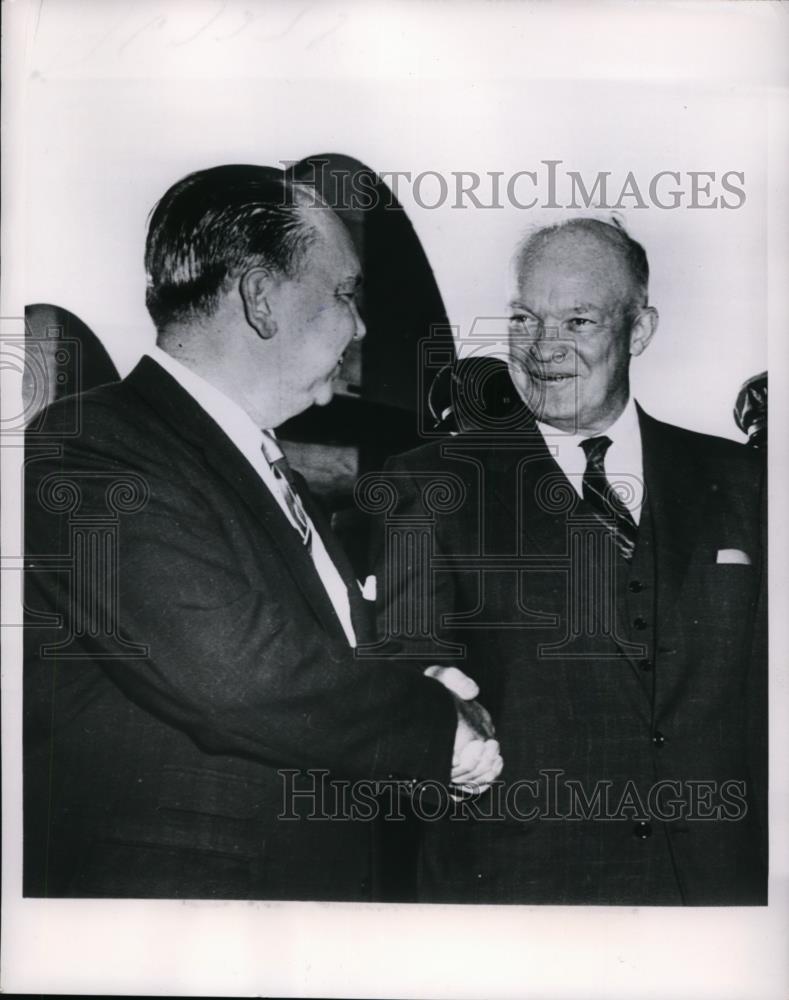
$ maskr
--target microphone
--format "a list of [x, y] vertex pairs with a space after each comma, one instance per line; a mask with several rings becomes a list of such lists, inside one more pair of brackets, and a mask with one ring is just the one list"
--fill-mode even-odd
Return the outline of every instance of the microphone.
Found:
[[429, 388], [427, 400], [436, 431], [442, 431], [454, 436], [463, 431], [475, 430], [510, 431], [522, 429], [531, 422], [531, 416], [519, 396], [511, 380], [507, 363], [491, 354], [455, 360], [439, 369]]
[[428, 391], [427, 404], [434, 422], [433, 429], [447, 432], [451, 434], [458, 434], [457, 421], [452, 398], [454, 374], [456, 362], [452, 362], [440, 368], [433, 379]]
[[767, 372], [763, 372], [748, 379], [741, 387], [737, 395], [733, 411], [734, 420], [740, 430], [748, 436], [748, 445], [757, 449], [765, 449], [767, 445]]

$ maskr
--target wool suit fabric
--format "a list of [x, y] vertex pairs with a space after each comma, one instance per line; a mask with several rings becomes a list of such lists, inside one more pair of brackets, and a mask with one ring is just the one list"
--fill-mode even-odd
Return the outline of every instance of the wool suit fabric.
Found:
[[[375, 823], [306, 819], [318, 800], [310, 794], [285, 803], [286, 784], [295, 779], [303, 791], [321, 787], [322, 777], [283, 778], [280, 769], [329, 771], [332, 779], [448, 780], [456, 722], [454, 702], [442, 685], [401, 664], [355, 658], [307, 550], [266, 487], [238, 449], [183, 388], [150, 358], [144, 358], [125, 380], [52, 405], [26, 441], [26, 646], [24, 672], [24, 887], [25, 895], [261, 899], [370, 899], [376, 893]], [[349, 569], [301, 482], [305, 500], [345, 580], [360, 642], [370, 627], [369, 613]], [[337, 812], [331, 795], [320, 814]]]
[[[595, 512], [576, 494], [533, 423], [518, 437], [470, 432], [424, 446], [390, 461], [387, 472], [398, 496], [391, 523], [431, 523], [431, 558], [378, 559], [380, 630], [384, 634], [412, 594], [430, 592], [432, 636], [397, 634], [409, 653], [430, 659], [455, 644], [455, 663], [479, 682], [481, 702], [491, 711], [505, 764], [500, 787], [422, 826], [419, 899], [446, 902], [710, 905], [766, 903], [766, 706], [767, 696], [763, 462], [746, 446], [661, 423], [640, 410], [645, 494], [634, 558], [628, 563], [594, 534]], [[444, 510], [426, 501], [429, 484], [450, 483], [460, 499]]]

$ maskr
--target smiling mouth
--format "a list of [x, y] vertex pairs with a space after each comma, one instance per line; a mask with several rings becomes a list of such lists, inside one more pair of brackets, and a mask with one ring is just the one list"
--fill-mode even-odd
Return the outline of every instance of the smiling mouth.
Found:
[[541, 382], [553, 384], [560, 384], [576, 378], [576, 375], [569, 373], [555, 373], [537, 372], [529, 369], [529, 375], [533, 378]]

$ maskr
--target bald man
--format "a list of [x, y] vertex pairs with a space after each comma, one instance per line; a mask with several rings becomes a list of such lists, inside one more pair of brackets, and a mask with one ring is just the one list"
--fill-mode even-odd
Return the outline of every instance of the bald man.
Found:
[[[534, 233], [519, 246], [509, 331], [509, 367], [527, 414], [520, 431], [482, 429], [415, 450], [391, 463], [399, 498], [395, 517], [428, 519], [433, 529], [433, 563], [380, 565], [382, 629], [417, 585], [433, 591], [433, 635], [465, 650], [455, 662], [476, 681], [496, 725], [506, 767], [491, 791], [422, 829], [420, 899], [452, 902], [659, 905], [766, 903], [766, 676], [761, 525], [762, 472], [752, 453], [740, 444], [667, 425], [648, 416], [630, 396], [630, 360], [645, 353], [658, 326], [658, 312], [649, 303], [647, 254], [620, 226], [592, 219], [578, 219]], [[456, 475], [466, 499], [451, 513], [430, 507], [429, 485]]]

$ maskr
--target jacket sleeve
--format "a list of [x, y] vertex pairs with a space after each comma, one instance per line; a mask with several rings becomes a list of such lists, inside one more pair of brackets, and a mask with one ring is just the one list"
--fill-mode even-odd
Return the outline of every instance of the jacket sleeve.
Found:
[[[350, 776], [448, 780], [457, 717], [453, 700], [440, 684], [396, 663], [356, 658], [350, 647], [328, 636], [295, 586], [286, 591], [281, 557], [272, 549], [271, 572], [252, 577], [242, 569], [243, 557], [219, 517], [203, 500], [199, 487], [152, 463], [125, 462], [87, 448], [65, 445], [59, 459], [29, 460], [26, 478], [27, 605], [31, 609], [26, 670], [35, 672], [33, 705], [27, 695], [26, 714], [39, 713], [41, 725], [51, 726], [57, 673], [57, 724], [79, 724], [79, 705], [98, 696], [108, 680], [140, 707], [187, 734], [205, 751], [240, 755], [277, 765], [326, 768]], [[98, 586], [83, 590], [89, 567], [75, 568], [74, 525], [89, 525], [106, 507], [107, 476], [116, 473], [120, 482], [134, 467], [145, 488], [145, 503], [117, 515], [111, 563], [106, 563]], [[78, 519], [45, 494], [60, 481], [61, 494], [70, 478], [79, 484]], [[78, 633], [80, 656], [71, 660], [53, 647]], [[44, 622], [38, 615], [53, 612], [61, 616], [60, 628]], [[142, 647], [143, 655], [122, 655], [130, 642]], [[107, 622], [117, 635], [107, 639]]]

